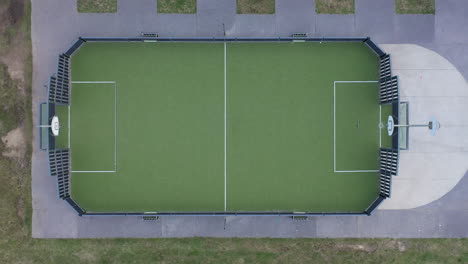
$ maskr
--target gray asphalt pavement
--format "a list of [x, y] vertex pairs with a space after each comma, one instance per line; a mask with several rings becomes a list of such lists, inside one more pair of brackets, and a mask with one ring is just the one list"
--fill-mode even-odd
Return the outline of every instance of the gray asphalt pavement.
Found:
[[[436, 15], [395, 15], [393, 0], [356, 0], [356, 13], [352, 15], [321, 15], [314, 13], [314, 0], [276, 0], [276, 13], [271, 15], [236, 15], [235, 0], [197, 0], [197, 14], [156, 14], [156, 0], [118, 0], [118, 12], [114, 14], [79, 14], [76, 10], [76, 0], [42, 0], [32, 2], [33, 76], [33, 124], [38, 125], [38, 104], [46, 100], [46, 84], [48, 79], [56, 70], [57, 55], [63, 52], [80, 36], [128, 37], [137, 35], [142, 31], [157, 31], [161, 36], [178, 37], [207, 37], [223, 35], [223, 23], [228, 37], [242, 36], [269, 37], [288, 36], [295, 32], [307, 32], [311, 36], [370, 36], [378, 43], [414, 43], [436, 51], [451, 61], [468, 80], [468, 0], [436, 0]], [[139, 217], [80, 217], [63, 201], [57, 198], [55, 178], [48, 176], [46, 153], [39, 150], [35, 130], [32, 166], [33, 224], [32, 229], [34, 237], [50, 238], [63, 237], [176, 237], [187, 236], [292, 237], [468, 237], [468, 179], [467, 174], [452, 191], [439, 200], [425, 206], [410, 210], [378, 210], [371, 216], [320, 216], [301, 221], [285, 217], [194, 217], [190, 216], [162, 217], [156, 221], [144, 221]]]

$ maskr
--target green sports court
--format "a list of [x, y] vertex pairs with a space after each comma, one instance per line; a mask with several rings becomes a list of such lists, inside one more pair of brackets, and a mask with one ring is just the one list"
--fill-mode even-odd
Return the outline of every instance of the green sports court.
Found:
[[55, 113], [60, 121], [60, 133], [55, 139], [55, 148], [69, 149], [70, 163], [69, 195], [85, 212], [231, 212], [274, 212], [359, 213], [364, 211], [379, 197], [379, 148], [392, 146], [392, 139], [381, 124], [392, 114], [392, 104], [379, 104], [379, 57], [362, 42], [141, 42], [89, 42], [74, 53], [70, 60], [70, 104], [56, 104]]

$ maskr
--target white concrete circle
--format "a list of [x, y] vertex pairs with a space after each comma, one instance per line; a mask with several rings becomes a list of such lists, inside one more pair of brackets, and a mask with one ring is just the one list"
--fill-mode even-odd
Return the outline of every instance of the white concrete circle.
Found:
[[59, 118], [57, 116], [53, 116], [52, 120], [51, 121], [51, 129], [52, 133], [54, 136], [58, 136], [59, 134], [59, 127], [60, 129]]

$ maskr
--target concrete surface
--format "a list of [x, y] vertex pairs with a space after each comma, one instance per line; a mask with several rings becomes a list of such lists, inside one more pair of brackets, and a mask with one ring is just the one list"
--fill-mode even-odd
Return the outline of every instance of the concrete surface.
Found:
[[[440, 199], [425, 206], [409, 210], [379, 210], [371, 216], [319, 216], [311, 217], [306, 220], [293, 220], [288, 217], [254, 216], [244, 216], [240, 217], [232, 216], [227, 217], [197, 216], [167, 216], [155, 221], [145, 221], [140, 217], [130, 217], [120, 216], [112, 217], [94, 216], [76, 217], [77, 221], [69, 223], [69, 230], [50, 225], [42, 225], [43, 233], [35, 233], [33, 237], [64, 238], [127, 237], [186, 237], [199, 236], [222, 237], [361, 237], [408, 237], [421, 238], [444, 237], [468, 237], [468, 230], [466, 220], [468, 216], [468, 199], [466, 195], [468, 188], [468, 179], [466, 175], [452, 191]], [[61, 209], [61, 214], [72, 212], [71, 208], [67, 209]]]
[[[467, 78], [468, 74], [468, 38], [466, 33], [468, 0], [436, 0], [436, 15], [397, 15], [393, 13], [394, 7], [392, 0], [356, 0], [356, 15], [315, 15], [313, 0], [276, 0], [277, 13], [270, 15], [243, 15], [235, 14], [235, 0], [197, 0], [198, 14], [156, 14], [156, 0], [119, 0], [118, 12], [114, 14], [79, 14], [76, 10], [76, 0], [33, 0], [32, 6], [33, 79], [33, 125], [38, 125], [38, 104], [46, 100], [46, 84], [50, 75], [56, 72], [57, 55], [63, 52], [80, 36], [108, 36], [121, 37], [136, 36], [142, 31], [154, 31], [163, 36], [175, 37], [222, 36], [222, 23], [228, 36], [272, 37], [287, 36], [298, 31], [307, 31], [310, 36], [370, 36], [378, 43], [406, 44], [414, 43], [435, 51], [447, 59]], [[157, 221], [144, 221], [139, 217], [78, 217], [72, 208], [57, 198], [55, 178], [48, 176], [47, 155], [38, 149], [38, 135], [35, 129], [33, 136], [32, 181], [33, 210], [32, 237], [50, 238], [115, 237], [245, 236], [300, 237], [468, 237], [468, 178], [465, 169], [465, 175], [448, 194], [430, 204], [407, 210], [378, 210], [371, 216], [336, 216], [312, 217], [305, 221], [294, 221], [286, 217], [163, 217]], [[451, 157], [466, 151], [466, 131], [461, 125], [464, 119], [454, 121], [444, 114], [445, 125], [459, 125], [440, 133], [439, 137], [446, 143], [425, 149], [424, 141], [433, 142], [420, 133], [409, 143], [421, 146], [406, 154], [405, 160], [411, 160], [422, 167], [428, 167], [435, 163], [443, 176], [430, 174], [429, 178], [453, 178], [463, 174], [462, 165], [468, 162]], [[435, 79], [446, 79], [441, 89], [405, 76], [418, 69], [402, 69], [399, 74], [411, 93], [406, 94], [415, 109], [428, 109], [439, 104], [437, 113], [449, 111], [465, 111], [466, 99], [465, 91], [462, 87], [454, 88], [454, 84], [463, 78], [451, 69], [432, 71], [420, 71], [423, 82], [431, 82]], [[427, 203], [409, 194], [420, 188], [427, 193], [440, 187], [436, 184], [417, 186], [410, 190], [400, 177], [401, 186], [393, 195], [397, 197], [405, 197], [413, 204]], [[420, 116], [411, 114], [412, 121], [426, 121], [426, 113]], [[446, 182], [439, 188], [450, 189], [451, 185]], [[435, 98], [424, 97], [426, 92], [432, 92]], [[421, 86], [434, 87], [429, 89], [410, 89]], [[462, 140], [451, 141], [451, 136], [456, 136]], [[389, 199], [383, 206], [393, 206]], [[451, 92], [445, 97], [445, 88]], [[421, 173], [415, 169], [414, 174]]]
[[386, 199], [379, 209], [406, 209], [415, 208], [429, 203], [438, 199], [450, 191], [460, 180], [468, 170], [468, 115], [468, 84], [460, 73], [449, 61], [432, 51], [414, 44], [395, 44], [391, 45], [381, 45], [382, 49], [391, 55], [393, 74], [399, 77], [400, 97], [401, 101], [409, 102], [409, 120], [411, 124], [427, 124], [433, 116], [441, 123], [442, 127], [438, 133], [433, 137], [427, 128], [412, 128], [409, 132], [409, 150], [401, 151], [400, 159], [399, 176], [393, 177], [392, 194], [391, 199]]

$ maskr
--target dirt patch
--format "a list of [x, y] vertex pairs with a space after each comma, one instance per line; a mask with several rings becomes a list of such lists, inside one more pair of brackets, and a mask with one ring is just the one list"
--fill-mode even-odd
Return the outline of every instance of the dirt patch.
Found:
[[407, 250], [407, 246], [406, 245], [403, 241], [399, 240], [389, 240], [381, 246], [385, 249], [390, 249], [397, 250], [401, 252], [403, 252]]
[[11, 26], [18, 26], [20, 21], [23, 17], [25, 12], [25, 0], [0, 0], [0, 33], [4, 33], [4, 32], [8, 27], [11, 31]]
[[25, 220], [25, 204], [23, 199], [21, 198], [20, 197], [17, 201], [16, 206], [16, 213], [17, 217], [23, 221]]
[[337, 246], [336, 247], [340, 249], [350, 249], [356, 251], [360, 251], [370, 253], [374, 252], [376, 249], [376, 248], [366, 244], [361, 244], [352, 243], [348, 244], [337, 244]]
[[17, 86], [19, 91], [25, 96], [24, 78], [25, 66], [25, 60], [28, 55], [24, 51], [26, 47], [25, 46], [23, 33], [18, 33], [15, 38], [11, 39], [11, 48], [4, 54], [0, 57], [0, 61], [6, 65], [7, 65], [9, 74], [12, 79], [19, 81]]
[[398, 241], [398, 243], [397, 241], [398, 249], [401, 253], [402, 252], [406, 251], [407, 247], [408, 246], [404, 245], [406, 244], [400, 241]]
[[239, 258], [235, 260], [234, 263], [237, 264], [245, 264], [245, 260], [243, 258]]
[[0, 44], [1, 49], [0, 50], [0, 62], [7, 65], [9, 74], [12, 79], [17, 80], [17, 87], [21, 95], [26, 95], [25, 87], [24, 83], [25, 79], [24, 75], [25, 71], [25, 63], [28, 54], [23, 51], [27, 50], [24, 33], [21, 29], [21, 18], [22, 20], [25, 12], [25, 0], [11, 0], [12, 2], [6, 1], [0, 4], [0, 31], [2, 40]]
[[80, 262], [87, 263], [93, 263], [97, 262], [98, 259], [97, 256], [88, 250], [84, 250], [77, 252], [73, 253], [73, 256], [78, 257], [80, 261]]
[[1, 3], [0, 4], [0, 33], [3, 33], [7, 27], [10, 23], [8, 16], [8, 5]]
[[2, 155], [9, 158], [12, 158], [20, 160], [25, 157], [26, 151], [26, 141], [24, 131], [24, 127], [20, 126], [8, 132], [5, 136], [1, 137], [1, 139], [7, 150], [3, 152]]
[[403, 241], [399, 240], [395, 240], [391, 239], [393, 240], [384, 240], [381, 244], [380, 241], [375, 243], [361, 243], [363, 244], [355, 243], [348, 243], [350, 244], [344, 243], [338, 244], [335, 246], [339, 249], [347, 249], [355, 251], [359, 251], [368, 253], [372, 253], [381, 250], [397, 250], [400, 252], [405, 252], [408, 248], [406, 243]]
[[[23, 40], [28, 37], [22, 28], [25, 12], [25, 0], [1, 0], [0, 7], [0, 62], [6, 68], [2, 68], [2, 75], [3, 81], [0, 88], [1, 92], [0, 97], [4, 100], [3, 105], [2, 123], [9, 124], [6, 129], [10, 129], [16, 126], [13, 122], [22, 122], [21, 115], [17, 115], [19, 109], [22, 111], [21, 104], [23, 98], [27, 96], [27, 91], [25, 73], [26, 62], [30, 54], [24, 51], [29, 49], [29, 43]], [[14, 150], [9, 150], [1, 154], [11, 157], [16, 157], [25, 153]], [[2, 133], [7, 132], [0, 127]], [[13, 80], [9, 82], [5, 81], [6, 79]], [[8, 116], [13, 117], [8, 120]]]
[[10, 4], [8, 10], [8, 14], [9, 14], [8, 18], [11, 23], [11, 24], [15, 24], [20, 20], [23, 18], [25, 6], [25, 0], [13, 0]]

